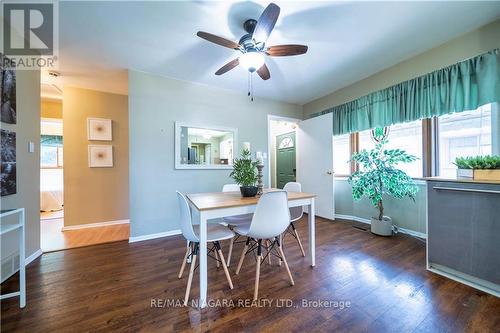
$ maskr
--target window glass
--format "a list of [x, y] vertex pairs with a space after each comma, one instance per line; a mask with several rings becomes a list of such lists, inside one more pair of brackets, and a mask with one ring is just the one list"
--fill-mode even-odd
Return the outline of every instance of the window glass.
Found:
[[59, 149], [55, 146], [48, 146], [42, 145], [41, 148], [40, 153], [41, 167], [44, 168], [57, 168], [58, 166], [58, 155], [57, 150]]
[[475, 110], [445, 115], [438, 118], [438, 134], [437, 138], [438, 142], [438, 172], [439, 176], [448, 177], [456, 177], [456, 167], [453, 163], [457, 157], [477, 156], [478, 155], [484, 156], [492, 154], [491, 104], [487, 104]]
[[334, 174], [338, 176], [346, 175], [350, 175], [350, 134], [346, 134], [333, 137], [333, 160]]
[[[401, 163], [396, 167], [405, 172], [410, 176], [414, 178], [419, 178], [423, 176], [422, 159], [422, 148], [423, 144], [422, 139], [422, 120], [413, 121], [413, 122], [391, 125], [388, 137], [388, 142], [386, 145], [386, 149], [399, 149], [403, 150], [409, 154], [416, 156], [418, 159], [411, 163]], [[374, 148], [375, 144], [371, 137], [370, 130], [359, 132], [359, 145], [360, 151], [364, 149], [369, 150]]]

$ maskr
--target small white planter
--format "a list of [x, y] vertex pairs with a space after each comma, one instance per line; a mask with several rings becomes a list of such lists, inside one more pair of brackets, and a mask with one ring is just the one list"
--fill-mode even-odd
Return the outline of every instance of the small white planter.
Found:
[[383, 217], [382, 221], [377, 218], [371, 218], [371, 232], [378, 235], [383, 236], [392, 236], [393, 229], [392, 220], [391, 218], [387, 216], [383, 216]]

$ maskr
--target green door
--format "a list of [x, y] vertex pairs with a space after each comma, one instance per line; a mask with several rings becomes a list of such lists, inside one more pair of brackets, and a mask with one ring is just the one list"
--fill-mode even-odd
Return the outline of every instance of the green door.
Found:
[[295, 139], [295, 132], [294, 132], [284, 134], [276, 136], [276, 157], [277, 165], [276, 163], [277, 186], [278, 188], [282, 189], [287, 182], [296, 181], [296, 162]]

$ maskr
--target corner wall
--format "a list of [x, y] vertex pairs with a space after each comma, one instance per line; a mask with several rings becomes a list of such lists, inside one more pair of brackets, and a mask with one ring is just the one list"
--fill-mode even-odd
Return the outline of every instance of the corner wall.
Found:
[[[11, 209], [24, 207], [26, 212], [25, 219], [26, 227], [26, 257], [36, 257], [40, 252], [40, 195], [39, 191], [40, 177], [40, 156], [39, 152], [40, 142], [40, 70], [16, 70], [16, 86], [17, 124], [10, 124], [0, 123], [2, 129], [16, 131], [16, 152], [17, 194], [1, 197], [1, 209]], [[1, 243], [2, 281], [17, 270], [19, 266], [18, 239], [18, 232], [11, 232], [2, 236]], [[28, 153], [28, 142], [35, 142], [35, 153]], [[12, 219], [6, 219], [1, 223], [11, 223]], [[9, 266], [11, 262], [15, 264]]]
[[[128, 96], [71, 87], [65, 87], [63, 94], [63, 116], [64, 180], [64, 225], [69, 226], [129, 219], [129, 205], [128, 200], [129, 194], [129, 164], [128, 151], [129, 147], [128, 126]], [[89, 168], [88, 163], [88, 144], [107, 145], [112, 145], [114, 166], [110, 168]], [[112, 119], [112, 141], [88, 141], [87, 136], [87, 121], [89, 117]]]
[[[252, 151], [266, 152], [268, 148], [267, 133], [267, 114], [298, 118], [302, 116], [301, 106], [257, 98], [252, 103], [244, 93], [236, 93], [203, 85], [186, 82], [129, 70], [130, 170], [130, 204], [131, 238], [162, 233], [179, 229], [178, 214], [178, 207], [175, 190], [185, 193], [220, 191], [224, 184], [234, 182], [229, 176], [230, 170], [176, 170], [174, 166], [174, 125], [176, 121], [205, 125], [233, 127], [238, 128], [238, 153], [242, 146], [242, 142], [250, 142]], [[264, 172], [264, 180], [267, 184], [269, 160], [267, 160]]]
[[[385, 215], [390, 216], [396, 226], [423, 237], [426, 233], [426, 186], [425, 181], [416, 181], [419, 190], [417, 194], [414, 202], [410, 199], [406, 198], [401, 200], [390, 197], [384, 198]], [[378, 210], [365, 198], [359, 201], [354, 201], [352, 197], [352, 189], [346, 178], [335, 178], [335, 215], [339, 218], [344, 218], [348, 216], [368, 220], [373, 216], [378, 216]]]
[[41, 100], [41, 117], [43, 118], [47, 118], [62, 119], [62, 101], [45, 100]]

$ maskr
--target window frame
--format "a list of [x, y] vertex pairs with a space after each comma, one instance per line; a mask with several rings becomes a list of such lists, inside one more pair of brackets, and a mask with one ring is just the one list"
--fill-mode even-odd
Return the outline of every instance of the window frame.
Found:
[[56, 148], [56, 166], [43, 166], [40, 160], [40, 169], [63, 169], [63, 164], [64, 166], [63, 159], [60, 155], [60, 152], [62, 152], [63, 147], [55, 145], [42, 145], [40, 146], [40, 150], [41, 150], [43, 146], [48, 147], [52, 147]]
[[[426, 118], [421, 120], [422, 124], [422, 177], [411, 177], [414, 179], [422, 179], [439, 175], [439, 117], [435, 116], [431, 118]], [[359, 138], [359, 130], [358, 132], [350, 133], [350, 157], [352, 158], [353, 154], [358, 153], [360, 145]], [[500, 113], [500, 102], [490, 103], [492, 106], [492, 138], [495, 137], [494, 132], [500, 135], [500, 125], [496, 127], [493, 124], [493, 112]], [[334, 174], [335, 177], [340, 178], [350, 177], [354, 172], [359, 171], [359, 166], [355, 163], [350, 163], [350, 174], [346, 175], [342, 174]], [[492, 154], [495, 154], [495, 147], [492, 147], [493, 151]]]

